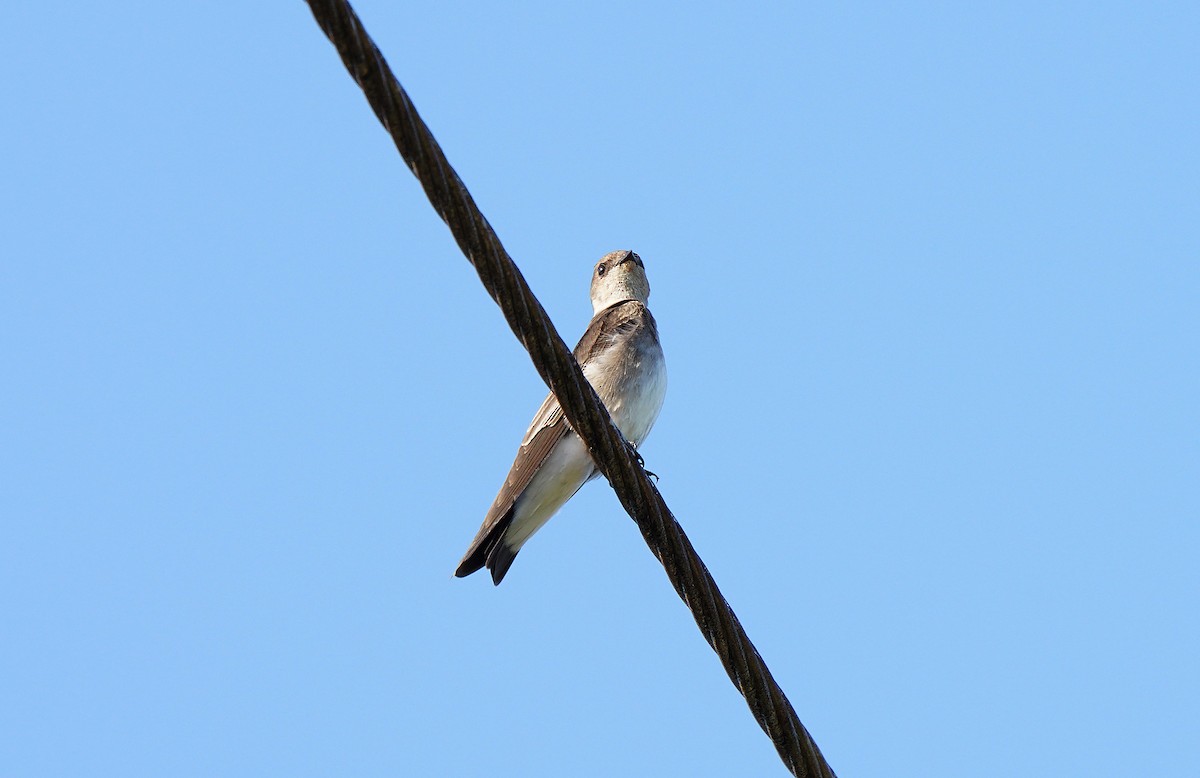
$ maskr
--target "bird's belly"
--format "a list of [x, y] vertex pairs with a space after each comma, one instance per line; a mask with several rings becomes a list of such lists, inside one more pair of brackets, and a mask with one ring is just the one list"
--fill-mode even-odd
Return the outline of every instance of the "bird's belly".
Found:
[[633, 361], [617, 373], [621, 378], [612, 385], [602, 387], [598, 392], [603, 400], [619, 430], [633, 445], [638, 446], [646, 439], [657, 418], [664, 402], [667, 383], [665, 365], [660, 349], [639, 350], [630, 357]]
[[559, 510], [592, 475], [595, 469], [591, 458], [579, 437], [569, 431], [551, 452], [515, 503], [513, 521], [505, 537], [505, 541], [512, 549], [518, 549]]

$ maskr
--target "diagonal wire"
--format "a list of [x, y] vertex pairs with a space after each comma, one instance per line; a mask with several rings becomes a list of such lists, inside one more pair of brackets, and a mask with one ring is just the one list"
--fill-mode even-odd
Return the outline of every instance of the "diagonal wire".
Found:
[[607, 412], [545, 312], [427, 128], [352, 8], [345, 0], [307, 0], [317, 22], [333, 45], [429, 198], [530, 356], [539, 374], [557, 396], [570, 425], [588, 446], [598, 468], [606, 476], [678, 593], [692, 613], [704, 637], [718, 655], [733, 684], [741, 691], [754, 717], [773, 742], [786, 767], [796, 776], [835, 776], [768, 669], [678, 523]]

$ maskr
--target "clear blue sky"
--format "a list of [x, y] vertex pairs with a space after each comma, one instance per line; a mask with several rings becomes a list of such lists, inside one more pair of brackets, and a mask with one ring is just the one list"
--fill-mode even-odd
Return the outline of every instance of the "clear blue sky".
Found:
[[[586, 327], [590, 267], [604, 251], [632, 247], [645, 258], [671, 377], [666, 406], [643, 452], [662, 490], [829, 760], [842, 776], [1195, 775], [1200, 727], [1200, 13], [1193, 3], [938, 5], [595, 5], [401, 4], [371, 0], [358, 11], [570, 345]], [[783, 775], [777, 758], [604, 481], [592, 483], [523, 551], [504, 584], [451, 578], [546, 390], [303, 4], [47, 3], [13, 5], [0, 33], [0, 672], [0, 772], [12, 776]]]

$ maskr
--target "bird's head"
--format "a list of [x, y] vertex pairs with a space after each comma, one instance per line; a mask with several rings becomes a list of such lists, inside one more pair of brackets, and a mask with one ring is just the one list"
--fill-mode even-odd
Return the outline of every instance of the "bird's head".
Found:
[[631, 250], [620, 250], [606, 254], [594, 267], [590, 293], [595, 314], [616, 303], [627, 300], [635, 300], [647, 304], [650, 288], [641, 258]]

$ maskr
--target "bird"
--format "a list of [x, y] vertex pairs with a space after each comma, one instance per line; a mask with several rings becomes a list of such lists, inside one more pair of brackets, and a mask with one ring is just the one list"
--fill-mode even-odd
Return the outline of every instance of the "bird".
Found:
[[[647, 307], [650, 290], [642, 258], [630, 249], [606, 253], [594, 266], [589, 290], [594, 316], [572, 353], [624, 437], [635, 449], [645, 441], [662, 408], [668, 382], [656, 321]], [[537, 411], [522, 440], [511, 469], [454, 575], [464, 577], [486, 567], [497, 587], [504, 578], [521, 548], [583, 485], [599, 474], [585, 444], [570, 427], [555, 396], [551, 391]]]

